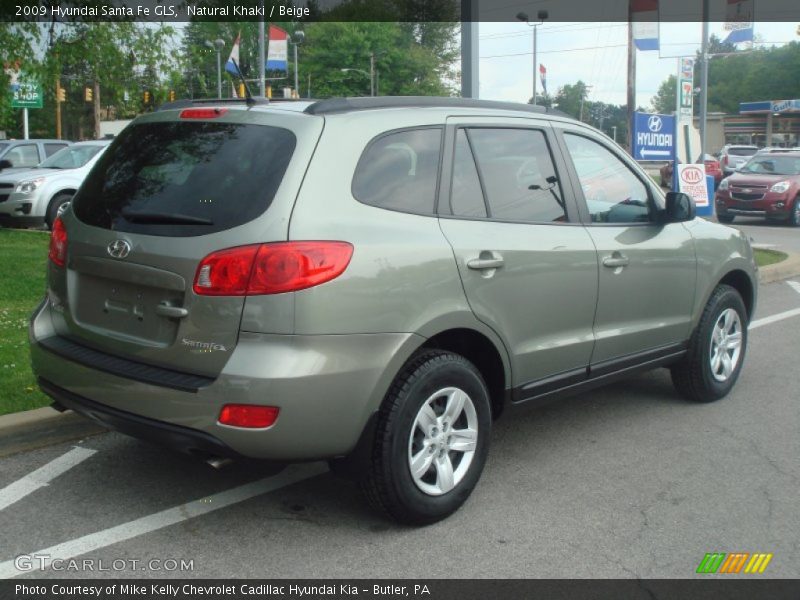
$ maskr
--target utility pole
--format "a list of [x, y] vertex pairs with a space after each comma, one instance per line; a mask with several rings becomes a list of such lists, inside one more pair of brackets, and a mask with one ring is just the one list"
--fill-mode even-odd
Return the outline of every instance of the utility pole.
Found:
[[627, 71], [627, 144], [630, 154], [633, 155], [633, 147], [634, 143], [633, 132], [633, 124], [634, 114], [636, 107], [635, 80], [636, 61], [635, 48], [633, 34], [631, 2], [628, 6], [628, 46]]
[[[700, 109], [700, 160], [704, 162], [706, 150], [706, 131], [707, 109], [708, 92], [707, 88], [708, 84], [708, 63], [709, 59], [708, 50], [709, 20], [709, 0], [703, 0], [702, 10], [703, 12], [703, 27], [702, 32], [701, 55], [702, 62], [701, 69], [701, 96], [700, 100], [701, 104]], [[687, 156], [687, 162], [691, 159]]]
[[[258, 27], [258, 44], [259, 66], [259, 94], [262, 98], [266, 96], [266, 91], [265, 70], [266, 66], [265, 47], [265, 25], [263, 16], [259, 18]], [[262, 14], [264, 10], [264, 1], [260, 0], [260, 5]]]
[[96, 78], [93, 82], [93, 105], [94, 127], [94, 139], [101, 139], [100, 116], [100, 89], [99, 82]]
[[60, 140], [62, 137], [62, 126], [61, 103], [61, 89], [60, 78], [57, 74], [56, 79], [56, 83], [55, 87], [56, 91], [56, 138]]

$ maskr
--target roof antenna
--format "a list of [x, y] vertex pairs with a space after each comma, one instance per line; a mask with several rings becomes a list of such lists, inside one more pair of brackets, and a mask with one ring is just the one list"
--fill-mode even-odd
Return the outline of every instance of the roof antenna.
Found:
[[236, 61], [231, 57], [231, 62], [232, 62], [245, 89], [245, 101], [248, 106], [252, 106], [255, 104], [255, 100], [253, 98], [248, 85]]

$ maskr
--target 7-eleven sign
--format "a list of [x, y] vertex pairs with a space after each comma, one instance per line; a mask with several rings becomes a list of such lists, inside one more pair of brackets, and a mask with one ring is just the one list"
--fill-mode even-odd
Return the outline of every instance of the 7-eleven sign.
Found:
[[693, 113], [693, 79], [683, 79], [680, 84], [680, 112], [681, 116], [687, 116], [691, 117]]

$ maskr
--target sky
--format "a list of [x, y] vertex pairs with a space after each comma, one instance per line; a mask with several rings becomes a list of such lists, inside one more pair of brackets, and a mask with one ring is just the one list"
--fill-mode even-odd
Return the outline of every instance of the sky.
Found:
[[[627, 23], [547, 22], [538, 28], [537, 60], [547, 68], [547, 91], [553, 95], [560, 86], [582, 80], [593, 87], [589, 90], [589, 100], [618, 104], [626, 104], [627, 58]], [[479, 66], [480, 98], [487, 99], [527, 102], [532, 94], [532, 28], [523, 22], [485, 22], [479, 24]], [[648, 108], [662, 81], [677, 71], [677, 56], [693, 56], [700, 47], [702, 22], [683, 23], [667, 22], [660, 25], [661, 51], [636, 52], [636, 105]], [[764, 41], [759, 46], [781, 45], [800, 39], [797, 34], [798, 23], [756, 23], [754, 31], [757, 38]], [[723, 38], [727, 35], [723, 23], [710, 23], [709, 32]], [[537, 81], [539, 94], [542, 85]]]

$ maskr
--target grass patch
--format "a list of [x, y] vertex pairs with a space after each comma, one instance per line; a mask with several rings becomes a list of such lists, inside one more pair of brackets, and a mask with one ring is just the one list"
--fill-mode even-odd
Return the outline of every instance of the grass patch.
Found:
[[755, 258], [758, 265], [760, 267], [781, 262], [787, 258], [787, 254], [774, 250], [755, 248], [754, 251]]
[[51, 402], [37, 387], [31, 370], [28, 343], [28, 320], [32, 311], [44, 296], [46, 286], [45, 281], [49, 236], [39, 232], [0, 229], [0, 415], [47, 406]]

